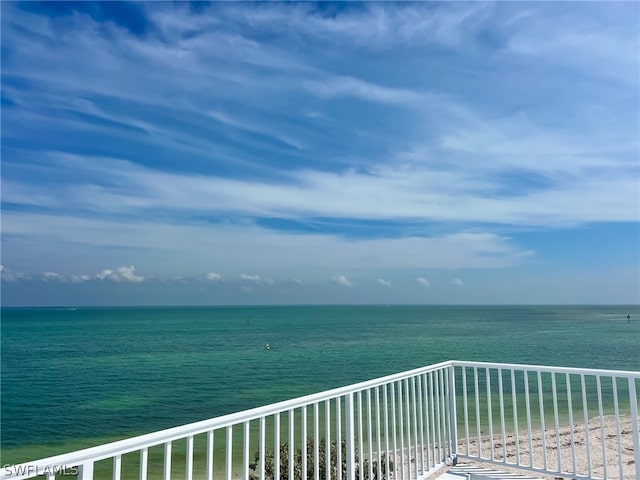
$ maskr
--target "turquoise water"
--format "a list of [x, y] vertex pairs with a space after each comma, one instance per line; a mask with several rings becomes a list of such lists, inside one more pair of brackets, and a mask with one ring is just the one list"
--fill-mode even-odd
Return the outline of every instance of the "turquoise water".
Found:
[[[2, 309], [2, 376], [1, 433], [2, 463], [19, 462], [233, 412], [450, 359], [615, 369], [640, 370], [640, 307], [558, 307], [344, 306], [328, 307], [300, 307], [206, 308]], [[273, 348], [264, 351], [265, 342]]]

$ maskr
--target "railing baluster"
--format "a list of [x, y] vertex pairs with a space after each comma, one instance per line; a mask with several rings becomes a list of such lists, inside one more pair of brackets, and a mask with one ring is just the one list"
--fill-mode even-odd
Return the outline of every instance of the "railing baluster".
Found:
[[397, 439], [396, 416], [395, 386], [395, 381], [390, 384], [391, 409], [392, 431], [392, 442], [393, 448], [392, 452], [393, 456], [393, 465], [394, 473], [393, 477], [397, 479], [398, 466], [397, 457], [398, 459], [397, 450]]
[[368, 451], [368, 462], [369, 478], [373, 480], [373, 449], [372, 426], [372, 417], [371, 398], [370, 389], [367, 389], [366, 392], [367, 413]]
[[207, 443], [206, 466], [206, 480], [213, 480], [214, 474], [214, 430], [207, 431]]
[[193, 460], [194, 440], [193, 436], [188, 436], [187, 439], [186, 463], [186, 480], [192, 480], [193, 474]]
[[585, 379], [584, 375], [580, 375], [581, 383], [581, 388], [583, 408], [583, 414], [585, 433], [585, 437], [586, 457], [588, 468], [589, 477], [593, 476], [592, 475], [592, 469], [590, 449], [589, 421]]
[[482, 459], [482, 449], [481, 426], [480, 415], [479, 392], [478, 370], [475, 366], [473, 371], [474, 379], [474, 383], [475, 405], [476, 419], [477, 435], [477, 439], [478, 457]]
[[93, 480], [94, 466], [94, 462], [88, 461], [78, 466], [78, 471], [77, 480]]
[[552, 384], [553, 407], [554, 413], [554, 419], [556, 435], [556, 445], [558, 472], [562, 472], [561, 447], [560, 443], [559, 424], [558, 403], [557, 398], [557, 394], [556, 375], [553, 371], [551, 374]]
[[420, 447], [421, 473], [424, 475], [428, 470], [428, 468], [425, 468], [425, 450], [424, 423], [424, 416], [423, 414], [424, 406], [422, 388], [422, 376], [418, 376], [416, 380], [417, 382], [417, 392], [418, 400], [417, 398], [418, 408], [417, 410], [418, 414], [418, 422], [420, 433], [420, 441], [419, 443]]
[[567, 397], [568, 410], [570, 433], [571, 448], [572, 464], [572, 471], [575, 476], [577, 470], [576, 463], [576, 456], [574, 436], [573, 409], [572, 402], [571, 385], [570, 374], [568, 373], [564, 375], [566, 379]]
[[[307, 470], [308, 466], [307, 459], [307, 451], [308, 447], [307, 440], [307, 421], [308, 423], [307, 414], [307, 407], [306, 405], [302, 407], [301, 417], [301, 427], [302, 445], [301, 449], [302, 455], [302, 480], [307, 480]], [[264, 480], [263, 478], [259, 480]]]
[[172, 449], [172, 442], [168, 442], [164, 444], [164, 451], [163, 474], [163, 480], [170, 480], [171, 476], [171, 471]]
[[619, 478], [623, 480], [623, 462], [621, 442], [621, 434], [620, 421], [619, 408], [618, 397], [617, 380], [614, 375], [612, 378], [613, 393], [614, 401], [614, 410], [616, 427], [617, 443], [618, 462], [619, 470]]
[[140, 451], [139, 480], [147, 480], [148, 462], [148, 448], [142, 448]]
[[[233, 449], [233, 445], [232, 441], [233, 437], [233, 426], [228, 426], [226, 429], [226, 444], [225, 448], [226, 458], [226, 466], [225, 464], [226, 472], [226, 480], [232, 480], [232, 471]], [[274, 478], [279, 479], [279, 474]]]
[[465, 431], [465, 451], [466, 455], [469, 455], [469, 447], [470, 449], [469, 440], [469, 433], [468, 410], [468, 403], [467, 380], [466, 367], [462, 366], [462, 372], [463, 398], [464, 425]]
[[529, 466], [533, 469], [533, 450], [532, 431], [531, 414], [530, 399], [529, 380], [528, 371], [524, 370], [523, 372], [524, 376], [525, 398], [525, 403], [527, 423], [527, 432], [529, 448]]
[[448, 377], [449, 414], [449, 418], [451, 441], [451, 448], [450, 455], [452, 459], [457, 456], [458, 448], [457, 414], [456, 382], [455, 381], [455, 368], [452, 364], [448, 369]]
[[355, 435], [354, 412], [354, 404], [353, 393], [349, 393], [345, 395], [345, 414], [346, 452], [346, 480], [355, 480], [356, 477], [355, 472]]
[[411, 437], [411, 422], [410, 415], [411, 417], [410, 401], [408, 383], [408, 379], [404, 379], [403, 383], [404, 387], [405, 411], [406, 431], [407, 449], [407, 460], [408, 478], [412, 480], [411, 450], [412, 450]]
[[490, 371], [487, 367], [485, 372], [486, 378], [487, 400], [488, 422], [489, 433], [490, 449], [490, 456], [491, 460], [495, 460], [494, 444], [493, 427], [493, 421], [491, 392], [491, 388]]
[[326, 480], [331, 480], [331, 426], [330, 428], [331, 419], [330, 400], [326, 400], [325, 403], [325, 450]]
[[[598, 407], [600, 427], [601, 443], [601, 448], [603, 467], [603, 478], [607, 478], [607, 472], [606, 449], [605, 439], [604, 422], [604, 416], [602, 398], [601, 378], [600, 375], [596, 375], [596, 379], [598, 402]], [[637, 474], [635, 478], [638, 478]]]
[[259, 423], [259, 460], [259, 480], [265, 480], [265, 466], [266, 444], [266, 418], [261, 415]]
[[335, 399], [336, 425], [336, 454], [337, 476], [337, 480], [343, 480], [342, 475], [342, 461], [343, 463], [342, 454], [342, 420], [341, 405], [341, 401], [340, 397]]
[[434, 466], [438, 464], [442, 460], [436, 454], [437, 445], [436, 434], [436, 418], [435, 413], [436, 409], [435, 400], [436, 399], [435, 394], [436, 392], [434, 382], [434, 376], [433, 372], [429, 372], [430, 394], [431, 423], [432, 431], [432, 455]]
[[274, 480], [280, 480], [280, 426], [280, 413], [276, 413], [274, 416]]
[[[440, 404], [442, 424], [441, 423], [441, 428], [444, 438], [447, 434], [447, 429], [448, 423], [446, 414], [445, 410], [446, 406], [445, 399], [445, 383], [444, 379], [443, 370], [439, 368], [438, 373], [440, 388]], [[443, 438], [443, 450], [447, 450], [446, 448], [448, 439]], [[441, 455], [441, 461], [445, 461], [446, 458], [449, 452], [444, 452], [446, 453]]]
[[[384, 419], [385, 450], [386, 453], [385, 458], [385, 470], [387, 477], [390, 475], [390, 463], [389, 459], [390, 455], [389, 444], [389, 415], [388, 394], [387, 385], [386, 382], [383, 386], [383, 397]], [[395, 462], [392, 463], [395, 465]]]
[[245, 421], [243, 425], [243, 480], [249, 480], [249, 473], [250, 451], [250, 421]]
[[430, 471], [433, 457], [431, 437], [431, 431], [430, 408], [431, 403], [429, 397], [429, 374], [424, 374], [423, 377], [424, 410], [425, 426], [426, 455], [427, 465], [427, 469]]
[[510, 370], [511, 380], [512, 406], [513, 416], [514, 430], [516, 453], [516, 464], [520, 465], [520, 449], [519, 440], [518, 423], [516, 386], [515, 377], [515, 371], [513, 368]]
[[115, 480], [120, 480], [121, 478], [121, 472], [122, 462], [121, 455], [117, 455], [113, 457], [113, 464], [112, 479]]
[[540, 415], [540, 424], [542, 441], [543, 461], [543, 466], [544, 470], [548, 470], [547, 453], [546, 436], [545, 419], [544, 404], [543, 395], [542, 376], [540, 371], [537, 371], [538, 398]]
[[314, 462], [314, 479], [319, 480], [320, 477], [319, 472], [319, 465], [320, 461], [319, 454], [319, 445], [320, 441], [319, 424], [319, 404], [314, 402], [314, 408], [313, 412], [314, 416], [314, 456], [313, 454]]
[[500, 418], [501, 432], [503, 455], [503, 463], [507, 463], [507, 450], [506, 446], [507, 442], [506, 435], [505, 416], [504, 405], [503, 373], [502, 369], [498, 368], [498, 382], [499, 398]]
[[294, 409], [290, 408], [288, 414], [288, 437], [289, 449], [288, 447], [289, 459], [288, 467], [289, 473], [289, 480], [294, 480], [294, 475], [295, 471], [294, 467], [295, 453], [295, 440]]
[[[308, 468], [307, 459], [307, 407], [305, 404], [302, 408], [301, 417], [300, 432], [302, 444], [301, 448], [302, 456], [302, 480], [307, 480], [307, 466]], [[264, 480], [263, 478], [259, 480]]]
[[358, 455], [359, 479], [363, 479], [364, 472], [363, 471], [363, 456], [364, 452], [363, 445], [363, 426], [362, 403], [362, 391], [358, 391], [357, 394], [358, 425]]
[[436, 426], [438, 434], [438, 462], [442, 462], [445, 458], [443, 445], [445, 440], [443, 437], [443, 432], [442, 423], [444, 420], [443, 418], [441, 422], [441, 393], [442, 385], [441, 380], [439, 372], [435, 371], [434, 376], [435, 386], [434, 386], [436, 405], [435, 404], [436, 412]]
[[636, 388], [636, 383], [633, 378], [629, 377], [628, 380], [631, 414], [634, 451], [635, 475], [636, 479], [640, 477], [640, 433], [638, 430], [638, 408]]
[[400, 443], [401, 472], [401, 480], [406, 480], [406, 468], [404, 456], [405, 452], [404, 420], [404, 415], [402, 387], [402, 381], [398, 381], [397, 387], [397, 391], [398, 399], [397, 397], [399, 427]]

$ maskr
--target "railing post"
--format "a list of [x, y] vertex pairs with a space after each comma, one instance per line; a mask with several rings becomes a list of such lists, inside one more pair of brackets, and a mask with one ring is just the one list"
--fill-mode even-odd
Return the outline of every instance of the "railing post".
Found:
[[345, 404], [346, 436], [345, 440], [346, 444], [346, 480], [355, 480], [355, 440], [354, 407], [353, 391], [345, 395]]
[[628, 378], [632, 425], [632, 430], [634, 449], [635, 468], [636, 472], [635, 478], [640, 478], [640, 441], [638, 427], [638, 410], [636, 388], [636, 383], [633, 377]]
[[450, 420], [451, 442], [450, 451], [449, 453], [453, 464], [455, 465], [456, 461], [458, 445], [457, 424], [457, 415], [456, 411], [457, 405], [456, 399], [455, 378], [455, 367], [452, 363], [449, 367], [449, 393], [448, 391], [449, 398]]
[[94, 466], [93, 462], [89, 461], [89, 462], [79, 465], [77, 479], [80, 480], [93, 480]]

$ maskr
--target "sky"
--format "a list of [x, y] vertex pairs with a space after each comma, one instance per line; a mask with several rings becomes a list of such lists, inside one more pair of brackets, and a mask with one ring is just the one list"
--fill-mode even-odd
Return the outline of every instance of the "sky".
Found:
[[635, 2], [502, 2], [345, 3], [1, 2], [1, 268], [2, 306], [349, 304], [640, 304], [640, 5]]

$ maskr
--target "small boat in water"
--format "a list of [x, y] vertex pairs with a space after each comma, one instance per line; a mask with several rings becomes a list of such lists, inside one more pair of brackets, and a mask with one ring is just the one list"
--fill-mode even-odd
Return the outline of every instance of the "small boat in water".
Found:
[[265, 344], [264, 349], [266, 350], [270, 350], [270, 348], [271, 348], [269, 344], [267, 344], [269, 343]]

